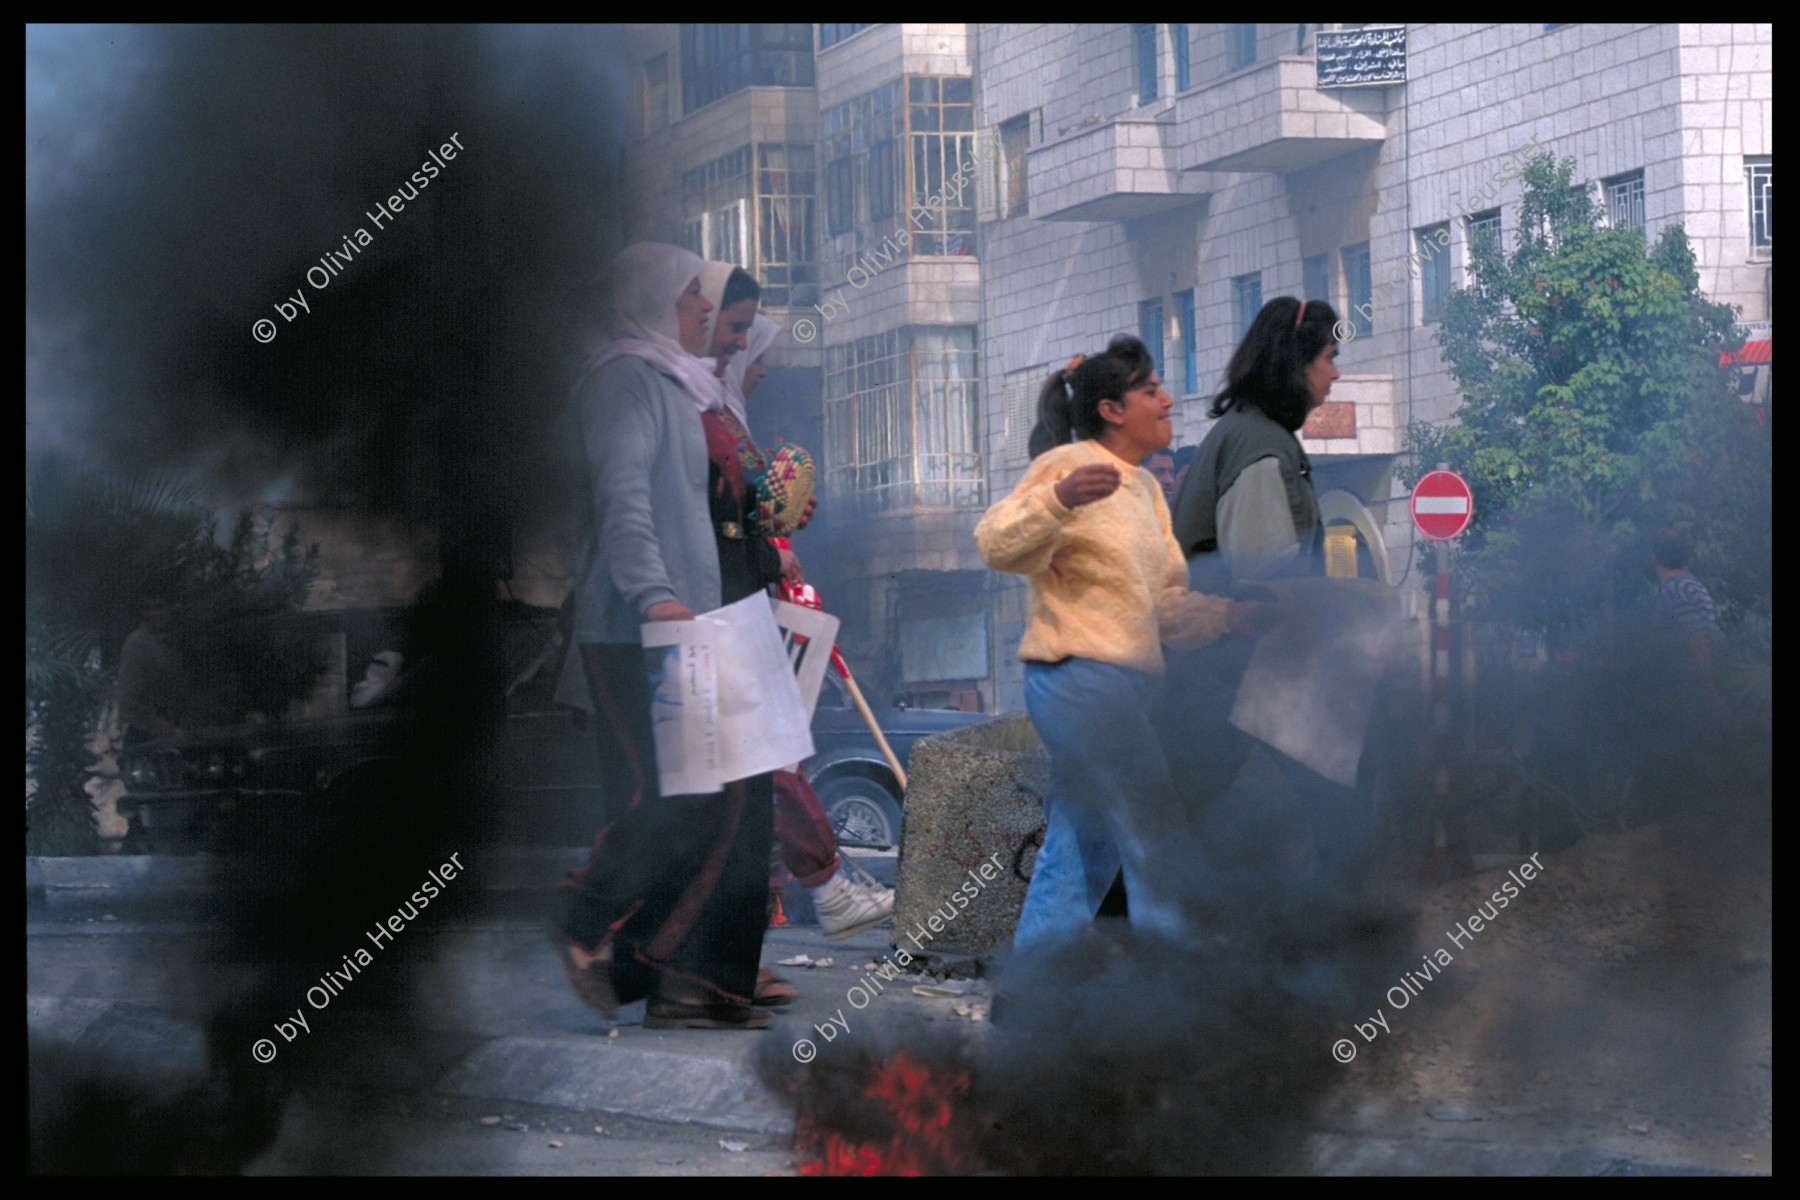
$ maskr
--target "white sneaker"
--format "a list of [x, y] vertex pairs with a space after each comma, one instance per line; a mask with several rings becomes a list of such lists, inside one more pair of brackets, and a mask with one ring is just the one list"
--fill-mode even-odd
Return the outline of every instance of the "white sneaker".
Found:
[[809, 890], [823, 930], [831, 940], [841, 939], [879, 924], [891, 917], [894, 904], [894, 892], [884, 887], [851, 883], [841, 869], [824, 884]]

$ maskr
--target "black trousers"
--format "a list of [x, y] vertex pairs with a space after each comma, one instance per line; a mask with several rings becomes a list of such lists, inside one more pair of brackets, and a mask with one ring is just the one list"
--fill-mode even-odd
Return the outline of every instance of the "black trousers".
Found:
[[772, 775], [763, 775], [728, 785], [724, 792], [711, 795], [661, 796], [650, 716], [652, 690], [640, 645], [583, 644], [582, 657], [595, 702], [603, 785], [613, 822], [599, 832], [586, 865], [565, 879], [564, 931], [590, 952], [613, 944], [613, 984], [622, 1004], [655, 993], [663, 973], [673, 974], [722, 1000], [751, 1002], [764, 933], [773, 827]]

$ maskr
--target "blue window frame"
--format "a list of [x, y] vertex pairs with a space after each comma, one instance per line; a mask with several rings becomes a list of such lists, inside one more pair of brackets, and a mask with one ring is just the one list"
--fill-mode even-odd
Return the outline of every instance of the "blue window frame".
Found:
[[1451, 255], [1449, 247], [1449, 224], [1441, 224], [1417, 231], [1415, 236], [1421, 281], [1421, 320], [1428, 323], [1441, 320], [1451, 286]]
[[1188, 38], [1188, 26], [1184, 23], [1169, 25], [1174, 56], [1177, 92], [1186, 91], [1191, 85]]
[[1232, 69], [1239, 69], [1253, 64], [1256, 60], [1257, 25], [1253, 24], [1231, 24], [1231, 57]]
[[1304, 259], [1302, 265], [1303, 299], [1327, 303], [1331, 302], [1328, 255], [1316, 255]]
[[1184, 353], [1183, 395], [1191, 395], [1199, 391], [1198, 361], [1195, 316], [1195, 292], [1191, 289], [1176, 293], [1177, 312]]
[[1234, 294], [1237, 312], [1238, 334], [1240, 339], [1247, 333], [1263, 305], [1260, 272], [1233, 278]]
[[1346, 303], [1350, 310], [1346, 316], [1354, 322], [1358, 336], [1365, 336], [1373, 332], [1372, 283], [1370, 251], [1369, 244], [1365, 242], [1342, 250], [1347, 295]]
[[1164, 340], [1164, 311], [1162, 299], [1158, 298], [1142, 301], [1139, 306], [1140, 335], [1150, 352], [1159, 375], [1163, 373], [1165, 351]]
[[1157, 80], [1156, 29], [1155, 24], [1136, 24], [1134, 28], [1136, 48], [1136, 61], [1138, 77], [1138, 98], [1140, 103], [1154, 100], [1158, 95]]

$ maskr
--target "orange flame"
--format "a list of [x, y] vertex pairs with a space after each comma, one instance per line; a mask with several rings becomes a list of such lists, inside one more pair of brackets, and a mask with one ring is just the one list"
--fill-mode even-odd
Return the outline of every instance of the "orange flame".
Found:
[[800, 1174], [810, 1176], [912, 1176], [965, 1174], [982, 1169], [970, 1136], [981, 1127], [966, 1111], [962, 1123], [957, 1121], [959, 1101], [966, 1110], [972, 1082], [966, 1070], [938, 1077], [903, 1050], [877, 1066], [863, 1093], [880, 1102], [895, 1128], [884, 1140], [854, 1141], [814, 1119], [802, 1117], [796, 1122], [796, 1150], [813, 1157], [799, 1165]]

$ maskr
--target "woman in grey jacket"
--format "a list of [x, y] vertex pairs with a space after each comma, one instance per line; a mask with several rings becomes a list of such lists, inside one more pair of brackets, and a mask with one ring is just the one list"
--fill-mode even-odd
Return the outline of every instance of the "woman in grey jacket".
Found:
[[642, 243], [624, 250], [613, 263], [612, 339], [584, 375], [576, 400], [589, 485], [574, 602], [574, 631], [594, 704], [611, 823], [598, 833], [588, 864], [564, 880], [568, 905], [555, 935], [566, 976], [584, 1002], [611, 1019], [620, 1004], [648, 996], [647, 1027], [764, 1028], [773, 1018], [752, 1006], [761, 948], [772, 831], [771, 805], [752, 801], [741, 782], [708, 796], [660, 796], [640, 624], [692, 618], [721, 604], [721, 572], [707, 494], [709, 457], [700, 414], [723, 408], [724, 388], [704, 359], [710, 302], [700, 293], [700, 257], [677, 247]]

